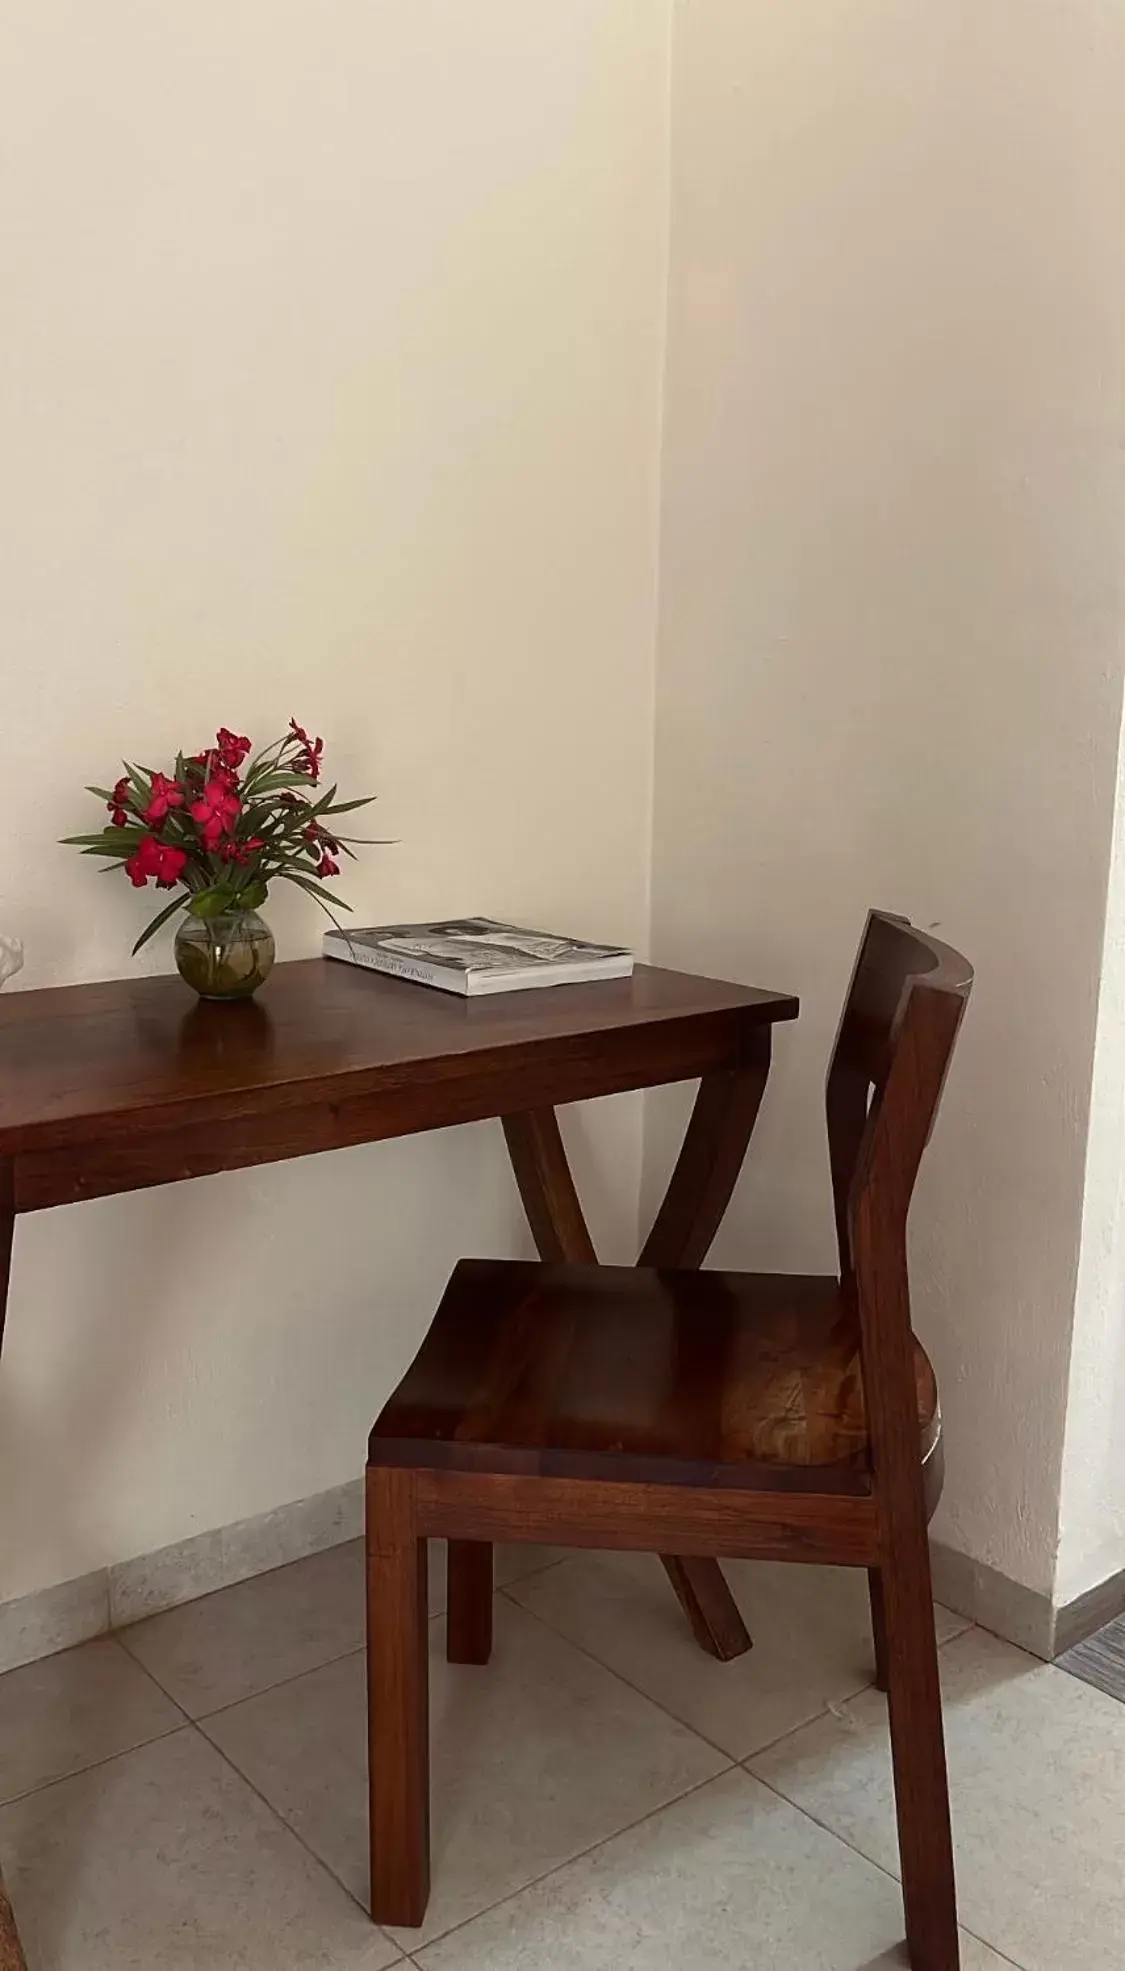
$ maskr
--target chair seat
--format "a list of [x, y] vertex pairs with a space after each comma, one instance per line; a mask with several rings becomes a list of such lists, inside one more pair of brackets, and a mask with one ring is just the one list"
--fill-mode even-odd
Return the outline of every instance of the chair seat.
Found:
[[[467, 1261], [458, 1266], [416, 1359], [373, 1427], [370, 1463], [748, 1488], [865, 1493], [871, 1488], [857, 1328], [835, 1278]], [[933, 1463], [941, 1426], [935, 1378], [928, 1357], [914, 1340], [920, 1458]]]

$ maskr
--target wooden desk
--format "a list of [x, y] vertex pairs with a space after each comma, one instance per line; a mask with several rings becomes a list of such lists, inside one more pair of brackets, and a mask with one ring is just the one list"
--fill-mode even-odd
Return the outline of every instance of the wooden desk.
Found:
[[[702, 1263], [730, 1199], [766, 1086], [773, 1024], [797, 1016], [795, 998], [643, 967], [630, 980], [465, 1001], [320, 958], [277, 966], [259, 1001], [231, 1006], [194, 1003], [177, 977], [157, 977], [10, 994], [0, 1000], [0, 1342], [6, 1307], [15, 1220], [19, 1213], [490, 1117], [500, 1117], [531, 1230], [542, 1257], [581, 1260], [595, 1256], [553, 1113], [557, 1104], [696, 1078], [702, 1081], [684, 1145], [641, 1259], [647, 1264], [690, 1267]], [[668, 1559], [665, 1564], [700, 1642], [717, 1655], [736, 1655], [749, 1641], [716, 1563]]]

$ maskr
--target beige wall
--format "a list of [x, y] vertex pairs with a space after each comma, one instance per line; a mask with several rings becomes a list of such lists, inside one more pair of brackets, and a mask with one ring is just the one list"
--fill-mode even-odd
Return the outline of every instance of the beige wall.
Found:
[[[91, 819], [81, 785], [108, 777], [121, 750], [151, 761], [225, 722], [265, 737], [295, 713], [322, 733], [348, 790], [379, 789], [381, 827], [399, 846], [368, 854], [347, 888], [360, 922], [479, 907], [644, 941], [647, 917], [658, 424], [664, 276], [668, 7], [659, 0], [412, 0], [408, 6], [245, 0], [201, 7], [156, 0], [13, 0], [0, 25], [0, 237], [3, 241], [2, 485], [5, 832], [0, 921], [28, 943], [27, 985], [125, 973], [145, 902], [52, 842]], [[459, 1252], [511, 1249], [524, 1235], [494, 1129], [483, 1128], [47, 1214], [20, 1223], [0, 1416], [0, 1599], [325, 1488], [359, 1470], [367, 1427]], [[575, 1130], [610, 1251], [633, 1246], [640, 1108], [627, 1101]], [[285, 953], [314, 950], [322, 927], [313, 906], [281, 896], [269, 908]]]
[[[803, 991], [801, 1025], [783, 1035], [763, 1132], [717, 1257], [831, 1263], [820, 1098], [823, 1067], [865, 906], [905, 909], [973, 954], [980, 979], [915, 1218], [918, 1321], [943, 1376], [951, 1477], [937, 1530], [945, 1540], [1039, 1591], [1055, 1582], [1060, 1473], [1121, 686], [1123, 365], [1120, 190], [1125, 178], [1125, 14], [1097, 1], [980, 6], [979, 0], [682, 0], [673, 45], [672, 217], [655, 827], [654, 953]], [[668, 1159], [674, 1104], [654, 1104], [650, 1182]]]
[[[90, 818], [79, 786], [226, 722], [265, 733], [296, 713], [322, 730], [348, 788], [376, 787], [393, 849], [369, 854], [348, 887], [361, 921], [477, 906], [647, 940], [658, 494], [665, 301], [670, 0], [413, 0], [409, 7], [232, 0], [218, 10], [154, 0], [13, 0], [0, 27], [5, 793], [0, 922], [27, 940], [29, 985], [124, 972], [143, 903], [52, 843]], [[675, 33], [653, 911], [658, 956], [802, 990], [803, 1021], [781, 1036], [768, 1114], [717, 1257], [786, 1264], [831, 1263], [819, 1082], [857, 931], [869, 901], [907, 908], [973, 953], [981, 978], [916, 1219], [918, 1320], [942, 1370], [951, 1449], [942, 1537], [1032, 1587], [1075, 1593], [1124, 1558], [1125, 1490], [1110, 1397], [1120, 1382], [1120, 897], [1111, 913], [1082, 1266], [1083, 1171], [1121, 690], [1123, 323], [1120, 238], [1125, 18], [1111, 1], [677, 0]], [[86, 1206], [21, 1222], [0, 1418], [0, 1599], [323, 1489], [356, 1473], [368, 1421], [460, 1251], [516, 1249], [525, 1236], [494, 1129], [482, 1128]], [[574, 1143], [606, 1250], [631, 1255], [641, 1148], [638, 1104], [576, 1117]], [[652, 1101], [646, 1191], [655, 1195], [684, 1107], [677, 1096]], [[313, 907], [279, 896], [269, 908], [285, 952], [316, 948]], [[1079, 1284], [1060, 1561], [1058, 1515], [1075, 1281]]]

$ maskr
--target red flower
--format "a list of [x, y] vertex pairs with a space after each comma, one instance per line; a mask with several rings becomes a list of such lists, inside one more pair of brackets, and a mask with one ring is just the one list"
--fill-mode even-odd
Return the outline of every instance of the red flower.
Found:
[[339, 866], [328, 853], [324, 853], [317, 868], [317, 873], [321, 878], [336, 876], [341, 872]]
[[181, 877], [188, 860], [186, 852], [162, 842], [152, 834], [145, 836], [132, 856], [126, 862], [125, 867], [135, 887], [145, 887], [150, 879], [155, 879], [159, 888], [172, 888]]
[[323, 738], [310, 739], [306, 730], [297, 723], [295, 719], [291, 719], [290, 728], [295, 738], [300, 742], [302, 750], [294, 757], [293, 766], [296, 771], [307, 773], [314, 783], [319, 779], [321, 757], [323, 753]]
[[304, 839], [312, 845], [322, 845], [323, 849], [333, 854], [338, 853], [339, 845], [328, 833], [318, 821], [314, 819], [302, 832]]
[[170, 811], [184, 805], [184, 793], [177, 783], [160, 773], [153, 773], [150, 801], [142, 816], [146, 825], [157, 831], [161, 829]]
[[236, 862], [241, 865], [248, 864], [256, 853], [264, 847], [264, 838], [253, 837], [240, 844], [231, 839], [224, 841], [218, 851], [221, 860], [227, 863]]
[[227, 775], [221, 772], [212, 774], [203, 789], [199, 799], [192, 804], [191, 814], [198, 827], [205, 846], [211, 851], [216, 850], [223, 836], [232, 833], [242, 805], [231, 789]]
[[128, 803], [130, 795], [130, 784], [127, 777], [122, 777], [116, 783], [110, 800], [107, 804], [107, 809], [111, 813], [113, 825], [117, 827], [125, 826], [128, 819]]
[[219, 762], [224, 768], [234, 771], [241, 767], [244, 760], [251, 750], [251, 743], [248, 737], [236, 735], [227, 728], [222, 726], [217, 733]]

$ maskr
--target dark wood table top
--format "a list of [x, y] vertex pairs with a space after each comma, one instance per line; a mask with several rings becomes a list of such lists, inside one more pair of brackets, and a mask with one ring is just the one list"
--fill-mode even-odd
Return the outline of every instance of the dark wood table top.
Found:
[[[242, 1155], [233, 1137], [183, 1175], [425, 1128], [693, 1076], [737, 1064], [751, 1032], [795, 1016], [798, 1002], [789, 996], [640, 966], [631, 979], [468, 1000], [318, 958], [278, 965], [260, 999], [237, 1006], [195, 1003], [174, 975], [12, 993], [0, 1000], [0, 1156], [26, 1162], [85, 1146], [96, 1156], [111, 1138], [206, 1127], [291, 1113], [293, 1128], [262, 1155]], [[310, 1113], [319, 1104], [333, 1110], [306, 1142], [296, 1141], [294, 1110]], [[339, 1127], [342, 1105], [366, 1104], [367, 1114]], [[34, 1190], [19, 1208], [57, 1200]], [[383, 1105], [374, 1128], [370, 1102]], [[97, 1194], [85, 1185], [65, 1195]]]

